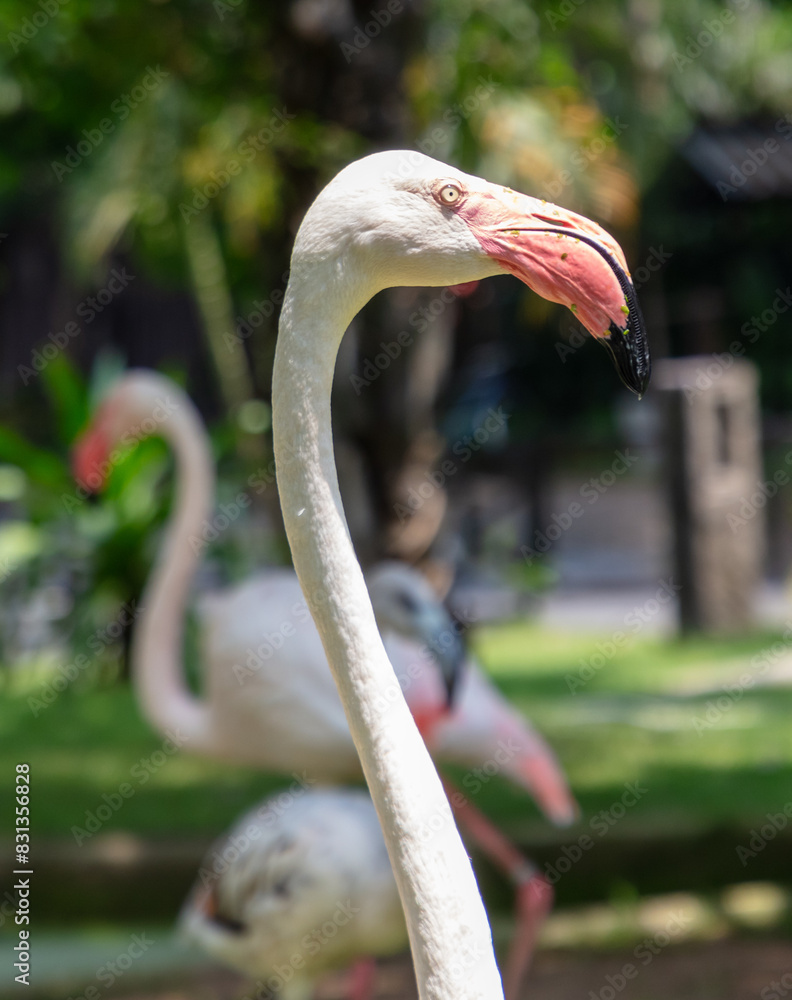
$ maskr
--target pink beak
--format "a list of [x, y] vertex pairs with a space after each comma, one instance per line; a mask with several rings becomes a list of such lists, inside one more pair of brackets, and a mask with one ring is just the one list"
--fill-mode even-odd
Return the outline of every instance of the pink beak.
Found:
[[517, 780], [526, 787], [545, 814], [554, 824], [560, 827], [569, 826], [577, 820], [580, 810], [568, 787], [563, 771], [550, 750], [545, 754], [539, 754], [533, 757], [527, 756], [515, 766]]
[[467, 192], [454, 212], [464, 219], [486, 253], [544, 298], [567, 306], [596, 339], [609, 349], [622, 380], [633, 391], [642, 396], [649, 381], [651, 366], [644, 323], [622, 249], [607, 232], [591, 220], [549, 203], [493, 185]]

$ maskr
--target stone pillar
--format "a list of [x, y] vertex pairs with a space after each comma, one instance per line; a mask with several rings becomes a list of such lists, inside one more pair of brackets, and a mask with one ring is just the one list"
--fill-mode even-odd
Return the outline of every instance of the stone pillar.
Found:
[[736, 357], [726, 366], [721, 355], [663, 360], [656, 365], [653, 381], [664, 397], [665, 453], [665, 475], [670, 495], [675, 544], [675, 578], [682, 588], [678, 596], [681, 630], [726, 633], [751, 627], [763, 563], [766, 492], [761, 491], [762, 475], [758, 377], [754, 364]]

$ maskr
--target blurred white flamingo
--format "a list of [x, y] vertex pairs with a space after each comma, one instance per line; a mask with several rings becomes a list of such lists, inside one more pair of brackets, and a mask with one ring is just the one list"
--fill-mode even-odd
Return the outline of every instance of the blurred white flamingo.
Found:
[[301, 789], [285, 804], [278, 795], [268, 799], [246, 814], [210, 849], [180, 916], [181, 931], [215, 958], [259, 981], [259, 996], [277, 996], [283, 1000], [309, 1000], [316, 981], [327, 972], [355, 962], [350, 997], [361, 1000], [368, 995], [373, 969], [370, 959], [400, 952], [408, 942], [404, 916], [376, 812], [367, 793], [348, 789]]

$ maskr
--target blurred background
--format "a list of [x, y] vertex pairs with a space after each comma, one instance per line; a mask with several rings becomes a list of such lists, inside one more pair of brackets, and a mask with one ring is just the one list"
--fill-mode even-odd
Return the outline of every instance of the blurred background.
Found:
[[[26, 759], [33, 775], [35, 971], [28, 997], [234, 997], [242, 981], [178, 950], [169, 929], [207, 843], [279, 779], [176, 754], [84, 844], [73, 832], [160, 742], [140, 716], [128, 686], [128, 638], [172, 496], [172, 459], [161, 440], [144, 440], [114, 464], [105, 494], [94, 502], [72, 481], [68, 451], [102, 393], [125, 366], [157, 367], [187, 389], [208, 424], [218, 468], [218, 503], [230, 504], [248, 482], [252, 505], [209, 541], [199, 589], [237, 580], [262, 566], [288, 562], [272, 471], [269, 400], [272, 360], [293, 235], [314, 195], [348, 161], [378, 149], [411, 148], [594, 218], [618, 238], [633, 270], [656, 364], [653, 386], [640, 403], [621, 386], [608, 360], [570, 313], [537, 297], [509, 275], [458, 290], [398, 289], [379, 294], [353, 323], [340, 353], [333, 400], [337, 459], [350, 526], [363, 563], [394, 557], [419, 565], [442, 590], [493, 680], [554, 745], [583, 809], [578, 827], [554, 832], [522, 794], [495, 776], [475, 800], [547, 870], [557, 871], [557, 909], [547, 926], [532, 982], [534, 997], [615, 996], [612, 979], [648, 937], [658, 952], [625, 997], [773, 998], [792, 988], [792, 727], [792, 600], [785, 586], [792, 555], [792, 142], [792, 9], [766, 0], [664, 4], [656, 0], [388, 0], [291, 0], [278, 5], [239, 0], [0, 0], [0, 602], [0, 796], [10, 812], [13, 765]], [[478, 869], [497, 932], [507, 935], [511, 889], [483, 862]], [[98, 974], [144, 928], [157, 944], [110, 984]], [[409, 963], [389, 965], [394, 996], [409, 995]], [[4, 936], [3, 992], [14, 990], [10, 933]], [[632, 782], [646, 789], [628, 809], [617, 805]], [[2, 831], [4, 874], [11, 868], [11, 826]], [[9, 880], [0, 923], [11, 932]], [[584, 833], [594, 844], [567, 865]], [[186, 656], [197, 669], [192, 631]]]

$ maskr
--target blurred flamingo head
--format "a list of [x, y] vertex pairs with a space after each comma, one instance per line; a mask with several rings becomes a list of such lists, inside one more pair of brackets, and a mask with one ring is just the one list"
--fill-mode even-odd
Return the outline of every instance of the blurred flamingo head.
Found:
[[447, 707], [452, 705], [464, 665], [466, 651], [458, 626], [425, 577], [416, 569], [404, 563], [393, 560], [380, 563], [367, 574], [366, 582], [379, 627], [384, 632], [389, 631], [417, 641], [423, 645], [428, 655], [438, 666], [444, 687]]
[[74, 477], [80, 486], [92, 492], [99, 492], [105, 485], [112, 466], [121, 457], [125, 448], [147, 437], [161, 432], [163, 426], [180, 407], [172, 382], [157, 373], [133, 369], [114, 383], [94, 413], [87, 427], [74, 444], [72, 451], [72, 469]]

